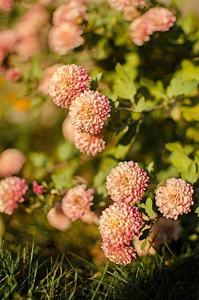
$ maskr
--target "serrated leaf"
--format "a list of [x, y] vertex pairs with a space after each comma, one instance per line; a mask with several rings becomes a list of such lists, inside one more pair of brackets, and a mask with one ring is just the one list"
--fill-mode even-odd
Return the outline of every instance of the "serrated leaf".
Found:
[[191, 107], [185, 106], [180, 107], [180, 109], [183, 114], [184, 119], [189, 122], [192, 121], [199, 121], [199, 104], [196, 105]]
[[186, 171], [182, 173], [182, 178], [186, 180], [192, 184], [194, 184], [197, 180], [198, 179], [197, 170], [195, 162], [192, 161], [189, 165]]
[[104, 87], [102, 91], [102, 94], [109, 98], [110, 99], [114, 102], [117, 100], [117, 93], [115, 91], [112, 93], [109, 88], [105, 87]]
[[120, 97], [122, 98], [132, 100], [130, 101], [134, 102], [134, 97], [136, 93], [136, 89], [132, 79], [130, 78], [128, 74], [119, 63], [116, 66], [116, 71], [118, 75], [118, 77], [114, 85], [114, 87], [119, 96]]
[[175, 143], [167, 143], [165, 146], [166, 149], [172, 152], [176, 152], [184, 154], [185, 153], [183, 148], [182, 147], [178, 142], [173, 142]]
[[187, 169], [192, 160], [185, 154], [182, 154], [175, 152], [171, 154], [171, 160], [174, 166], [175, 165], [177, 167], [179, 172], [185, 172]]
[[181, 76], [177, 76], [179, 77], [174, 78], [170, 81], [170, 85], [167, 88], [167, 96], [168, 94], [169, 98], [176, 97], [182, 95], [186, 95], [192, 92], [193, 92], [196, 87], [198, 83], [196, 79], [192, 79], [188, 81], [183, 82], [183, 80]]
[[141, 97], [138, 102], [136, 106], [136, 110], [135, 108], [134, 112], [138, 112], [140, 113], [147, 109], [149, 109], [150, 105], [149, 104], [145, 102], [145, 98], [143, 97]]

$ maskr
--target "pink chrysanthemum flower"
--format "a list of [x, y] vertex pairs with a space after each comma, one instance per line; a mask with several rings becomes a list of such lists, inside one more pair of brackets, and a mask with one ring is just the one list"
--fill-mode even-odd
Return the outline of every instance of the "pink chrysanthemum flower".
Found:
[[81, 36], [82, 32], [83, 33], [82, 29], [78, 26], [70, 22], [65, 22], [56, 27], [54, 25], [51, 29], [49, 33], [49, 46], [51, 50], [52, 51], [60, 55], [64, 55], [66, 54], [73, 49], [83, 44], [84, 40]]
[[89, 133], [94, 135], [99, 133], [105, 124], [106, 119], [110, 116], [109, 111], [110, 113], [111, 107], [107, 97], [96, 91], [88, 90], [81, 94], [71, 103], [69, 110], [69, 114], [71, 122], [78, 132]]
[[53, 24], [54, 26], [58, 26], [63, 23], [66, 22], [73, 22], [77, 24], [80, 24], [86, 17], [86, 6], [82, 3], [78, 3], [70, 2], [68, 4], [64, 4], [57, 7], [57, 8], [53, 14]]
[[77, 97], [84, 91], [88, 89], [89, 83], [90, 78], [87, 71], [83, 68], [74, 64], [70, 64], [72, 65], [66, 65], [62, 66], [59, 68], [57, 70], [53, 75], [50, 81], [49, 88], [49, 93], [55, 104], [62, 107], [67, 108], [71, 103]]
[[0, 10], [4, 11], [5, 12], [11, 12], [13, 8], [14, 4], [14, 1], [12, 0], [0, 0]]
[[62, 210], [65, 215], [73, 221], [74, 221], [79, 218], [80, 218], [87, 212], [88, 208], [92, 205], [93, 195], [94, 191], [91, 189], [86, 190], [86, 185], [82, 184], [84, 185], [78, 185], [75, 187], [68, 190], [65, 196], [62, 200]]
[[114, 8], [120, 11], [121, 11], [126, 7], [131, 6], [129, 7], [134, 6], [138, 6], [143, 4], [147, 1], [145, 0], [108, 0], [109, 4]]
[[0, 177], [4, 178], [7, 177], [11, 176], [11, 175], [19, 173], [19, 172], [21, 169], [26, 160], [24, 155], [18, 150], [13, 148], [9, 148], [2, 152], [0, 156]]
[[131, 21], [140, 15], [139, 11], [134, 7], [132, 6], [128, 6], [124, 8], [123, 12], [123, 16], [124, 20], [129, 21]]
[[15, 68], [9, 69], [6, 71], [5, 76], [6, 80], [14, 81], [14, 82], [19, 80], [21, 78], [21, 74], [20, 70], [16, 67]]
[[38, 89], [43, 95], [47, 95], [49, 92], [49, 84], [52, 77], [56, 70], [60, 67], [62, 66], [59, 64], [55, 64], [51, 66], [44, 70], [43, 75], [39, 83]]
[[22, 203], [24, 200], [23, 196], [28, 188], [25, 179], [22, 179], [18, 177], [8, 177], [6, 178], [1, 180], [0, 183], [0, 212], [3, 212], [10, 215], [13, 213], [14, 208], [18, 208], [17, 202]]
[[14, 50], [14, 46], [16, 45], [18, 38], [18, 37], [15, 31], [11, 29], [6, 29], [8, 30], [1, 31], [0, 34], [0, 51], [1, 51], [7, 54], [8, 52], [12, 52]]
[[102, 249], [106, 257], [111, 261], [119, 265], [124, 265], [124, 266], [131, 263], [133, 261], [135, 261], [136, 257], [136, 252], [132, 247], [124, 246], [115, 246], [114, 244], [104, 243], [103, 242]]
[[53, 227], [61, 231], [65, 231], [66, 230], [70, 227], [71, 223], [70, 219], [64, 215], [64, 214], [61, 208], [61, 203], [56, 203], [55, 207], [51, 208], [47, 215], [47, 218], [52, 227]]
[[141, 46], [144, 42], [149, 40], [149, 33], [148, 33], [145, 21], [145, 19], [144, 15], [141, 16], [133, 20], [129, 28], [130, 34], [130, 36], [135, 45]]
[[132, 161], [124, 162], [120, 162], [118, 166], [112, 169], [107, 178], [106, 186], [108, 190], [108, 192], [111, 197], [113, 201], [124, 202], [128, 203], [133, 202], [138, 202], [140, 201], [147, 186], [148, 178], [147, 174], [143, 171], [144, 170], [137, 165], [139, 164]]
[[101, 136], [101, 134], [93, 135], [89, 133], [83, 133], [76, 131], [75, 132], [75, 137], [74, 141], [75, 145], [80, 151], [89, 155], [95, 156], [105, 148], [105, 142]]
[[193, 200], [192, 199], [192, 194], [194, 193], [193, 188], [191, 185], [184, 180], [180, 179], [172, 178], [165, 181], [163, 186], [158, 187], [155, 198], [156, 200], [156, 205], [161, 213], [163, 213], [163, 216], [167, 218], [171, 218], [175, 220], [177, 220], [178, 216], [183, 214], [183, 213], [187, 214], [190, 210], [191, 212], [190, 206], [194, 204]]
[[125, 245], [129, 245], [134, 236], [139, 234], [139, 230], [143, 223], [142, 222], [141, 216], [139, 212], [137, 207], [129, 205], [125, 203], [114, 203], [114, 204], [105, 209], [100, 217], [99, 224], [99, 229], [104, 243], [110, 243], [114, 245], [119, 245], [123, 246]]
[[33, 183], [33, 189], [34, 193], [38, 194], [39, 195], [43, 193], [44, 187], [44, 186], [38, 184], [36, 180], [34, 180]]
[[168, 31], [170, 27], [172, 27], [175, 21], [176, 21], [176, 17], [172, 14], [172, 12], [165, 8], [159, 7], [161, 8], [154, 8], [150, 9], [144, 14], [146, 26], [148, 34], [152, 34], [155, 31], [162, 31], [160, 32]]

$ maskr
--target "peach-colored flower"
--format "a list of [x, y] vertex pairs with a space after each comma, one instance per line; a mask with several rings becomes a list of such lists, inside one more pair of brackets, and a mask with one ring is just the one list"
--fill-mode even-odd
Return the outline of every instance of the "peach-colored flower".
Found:
[[111, 109], [108, 98], [100, 93], [92, 90], [88, 90], [81, 94], [71, 103], [69, 110], [69, 114], [71, 122], [77, 131], [85, 133], [95, 134], [99, 133], [105, 124], [106, 119], [111, 115], [109, 113]]
[[56, 70], [60, 67], [62, 66], [59, 64], [55, 64], [49, 67], [44, 70], [43, 75], [39, 83], [38, 89], [43, 95], [47, 95], [49, 92], [49, 88], [50, 80], [52, 77], [52, 76]]
[[54, 26], [58, 26], [61, 24], [65, 22], [72, 22], [78, 24], [80, 24], [86, 17], [86, 6], [82, 3], [81, 2], [78, 4], [72, 1], [67, 4], [59, 5], [53, 14], [53, 24]]
[[97, 215], [96, 216], [95, 212], [90, 210], [90, 209], [91, 208], [87, 209], [85, 213], [81, 218], [81, 219], [83, 222], [91, 224], [92, 223], [99, 224], [99, 219]]
[[143, 223], [142, 222], [141, 216], [139, 212], [137, 207], [129, 205], [125, 203], [114, 203], [114, 204], [105, 209], [100, 217], [99, 224], [99, 228], [102, 238], [103, 243], [109, 243], [113, 245], [118, 245], [122, 246], [129, 245], [134, 236], [139, 234], [139, 230]]
[[18, 37], [14, 30], [10, 29], [8, 29], [0, 32], [0, 66], [1, 66], [7, 54], [14, 51], [14, 48], [17, 42], [18, 38]]
[[144, 42], [149, 40], [149, 34], [147, 30], [145, 19], [144, 15], [141, 16], [133, 20], [129, 28], [130, 34], [130, 36], [133, 41], [136, 45], [141, 46]]
[[139, 11], [133, 6], [126, 6], [123, 11], [123, 16], [124, 20], [128, 21], [132, 21], [132, 20], [140, 15]]
[[4, 11], [5, 12], [11, 12], [13, 8], [14, 4], [14, 1], [12, 0], [0, 0], [0, 10]]
[[146, 0], [108, 0], [109, 4], [114, 8], [121, 11], [126, 7], [131, 6], [129, 7], [134, 6], [138, 6], [144, 4]]
[[84, 185], [78, 185], [75, 187], [68, 190], [66, 194], [62, 200], [62, 210], [65, 215], [73, 221], [74, 221], [79, 218], [83, 217], [83, 215], [87, 212], [88, 208], [92, 205], [93, 195], [94, 191], [91, 189], [86, 190], [86, 185], [82, 184]]
[[164, 182], [163, 186], [158, 187], [155, 198], [156, 200], [156, 205], [161, 213], [163, 213], [163, 216], [167, 218], [171, 218], [175, 220], [177, 220], [178, 216], [183, 214], [183, 213], [187, 214], [190, 210], [191, 212], [190, 206], [194, 204], [193, 200], [192, 199], [192, 195], [194, 192], [193, 187], [188, 183], [184, 180], [180, 179], [173, 178], [169, 179], [168, 179]]
[[61, 206], [61, 201], [60, 203], [56, 203], [56, 205], [52, 208], [50, 210], [47, 215], [47, 218], [50, 224], [55, 228], [61, 231], [65, 231], [66, 230], [70, 227], [71, 223], [70, 219], [67, 217], [65, 215], [62, 211]]
[[38, 184], [36, 180], [34, 180], [33, 183], [33, 189], [34, 193], [38, 194], [39, 195], [43, 193], [44, 187], [44, 186]]
[[19, 173], [19, 172], [21, 169], [26, 160], [24, 155], [18, 150], [13, 148], [9, 148], [2, 152], [0, 156], [0, 177], [4, 178], [7, 177], [11, 176], [11, 175]]
[[106, 257], [111, 261], [119, 265], [124, 265], [125, 267], [128, 263], [129, 264], [136, 259], [136, 251], [132, 247], [116, 245], [108, 243], [103, 243], [102, 248]]
[[69, 22], [66, 22], [62, 23], [58, 26], [53, 26], [50, 31], [49, 34], [49, 46], [52, 52], [56, 53], [60, 55], [64, 55], [75, 48], [78, 47], [83, 44], [84, 40], [81, 36], [83, 32], [82, 28], [73, 23]]
[[53, 75], [50, 81], [49, 88], [49, 93], [55, 104], [62, 107], [67, 108], [71, 103], [77, 97], [84, 91], [88, 89], [89, 83], [90, 78], [87, 71], [83, 68], [74, 64], [70, 64], [72, 65], [64, 65], [57, 69], [57, 70]]
[[133, 202], [138, 202], [140, 201], [147, 186], [148, 178], [147, 174], [143, 170], [143, 169], [138, 166], [138, 164], [132, 161], [126, 162], [120, 162], [118, 166], [112, 169], [107, 178], [106, 186], [108, 190], [108, 192], [111, 197], [113, 201], [124, 202], [128, 203]]
[[0, 181], [0, 212], [3, 212], [10, 215], [13, 213], [14, 208], [18, 208], [17, 202], [22, 203], [24, 200], [23, 196], [28, 188], [27, 183], [26, 185], [25, 179], [23, 179], [13, 176], [15, 177], [8, 177]]
[[100, 134], [93, 135], [89, 133], [83, 133], [76, 131], [75, 132], [75, 137], [74, 141], [75, 145], [80, 151], [89, 155], [95, 156], [105, 148], [105, 142]]
[[5, 76], [6, 79], [12, 81], [17, 81], [21, 78], [21, 74], [20, 70], [16, 67], [15, 68], [9, 69], [6, 71]]
[[160, 31], [165, 32], [163, 31], [168, 31], [170, 27], [172, 27], [175, 21], [176, 21], [176, 17], [172, 14], [172, 12], [165, 8], [160, 7], [158, 8], [152, 8], [147, 11], [144, 16], [145, 16], [145, 21], [147, 29], [147, 33], [150, 34], [151, 34], [155, 31]]
[[62, 125], [62, 131], [64, 138], [74, 144], [75, 137], [76, 131], [70, 120], [71, 119], [67, 116]]

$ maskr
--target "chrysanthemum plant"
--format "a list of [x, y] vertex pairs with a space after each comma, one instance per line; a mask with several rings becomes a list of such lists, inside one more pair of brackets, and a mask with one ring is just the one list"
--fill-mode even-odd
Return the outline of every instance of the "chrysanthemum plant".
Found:
[[[17, 13], [11, 24], [8, 15], [4, 18], [4, 29], [8, 23], [13, 25], [7, 33], [3, 28], [0, 34], [0, 53], [2, 96], [0, 114], [1, 152], [12, 147], [21, 150], [26, 157], [26, 163], [13, 172], [9, 156], [5, 159], [5, 154], [0, 156], [0, 164], [11, 176], [2, 176], [0, 183], [0, 211], [4, 214], [17, 214], [13, 222], [9, 218], [10, 226], [15, 226], [15, 233], [20, 226], [19, 218], [21, 214], [28, 214], [23, 220], [33, 219], [37, 220], [38, 214], [42, 214], [42, 221], [48, 230], [71, 231], [77, 219], [90, 224], [99, 224], [98, 239], [102, 239], [102, 248], [106, 257], [117, 264], [126, 265], [135, 260], [137, 256], [136, 237], [140, 243], [141, 253], [150, 253], [150, 247], [159, 251], [160, 237], [157, 244], [156, 238], [159, 233], [154, 226], [160, 218], [175, 220], [176, 226], [188, 216], [188, 236], [197, 235], [197, 226], [193, 225], [199, 213], [198, 201], [199, 157], [199, 128], [198, 79], [199, 81], [197, 26], [198, 19], [192, 15], [182, 20], [180, 10], [176, 5], [162, 6], [155, 1], [112, 0], [108, 1], [82, 1], [80, 8], [77, 1], [70, 1], [62, 7], [55, 7], [53, 3], [32, 5], [24, 15], [19, 8], [20, 2], [13, 9]], [[78, 40], [68, 36], [66, 32], [70, 26], [74, 27]], [[20, 180], [15, 176], [23, 177], [24, 188], [12, 185]], [[18, 68], [20, 76], [16, 78], [8, 69]], [[27, 17], [33, 25], [27, 28], [27, 32], [22, 30], [24, 23], [27, 27]], [[9, 71], [9, 82], [4, 81], [5, 74]], [[23, 53], [28, 44], [32, 52]], [[17, 202], [23, 202], [17, 212]], [[39, 30], [43, 23], [44, 32]], [[27, 226], [31, 232], [30, 220]], [[179, 238], [177, 232], [173, 239]], [[43, 44], [37, 42], [42, 40]]]

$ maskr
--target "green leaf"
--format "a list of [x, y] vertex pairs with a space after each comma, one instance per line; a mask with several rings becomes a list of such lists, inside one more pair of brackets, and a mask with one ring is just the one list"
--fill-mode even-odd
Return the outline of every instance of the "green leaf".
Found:
[[167, 143], [165, 146], [166, 149], [172, 152], [176, 152], [184, 154], [185, 153], [183, 148], [182, 147], [178, 142], [173, 142], [175, 143]]
[[149, 104], [145, 102], [145, 98], [143, 97], [141, 97], [138, 102], [136, 106], [136, 110], [135, 108], [134, 112], [138, 112], [140, 113], [145, 110], [150, 108], [150, 105]]
[[149, 234], [148, 236], [142, 244], [141, 246], [141, 250], [145, 250], [144, 249], [146, 246], [149, 240], [150, 236]]
[[114, 87], [119, 96], [120, 97], [122, 98], [132, 100], [130, 101], [134, 102], [134, 97], [136, 93], [136, 89], [134, 84], [132, 80], [129, 76], [128, 74], [119, 63], [116, 66], [116, 71], [118, 75], [118, 77], [115, 82]]
[[188, 81], [183, 82], [183, 80], [181, 76], [177, 76], [179, 77], [173, 78], [170, 82], [170, 84], [167, 88], [167, 94], [169, 98], [185, 95], [189, 94], [194, 91], [198, 83], [196, 79], [192, 79]]
[[154, 171], [154, 162], [151, 162], [147, 167], [148, 172], [151, 173]]
[[192, 161], [186, 154], [182, 154], [175, 152], [171, 154], [171, 160], [173, 164], [177, 167], [179, 172], [185, 172]]
[[147, 198], [145, 206], [145, 211], [147, 215], [148, 215], [150, 219], [152, 219], [154, 215], [153, 206], [153, 202], [151, 198]]
[[183, 114], [184, 119], [189, 122], [192, 121], [199, 121], [199, 104], [196, 105], [191, 107], [186, 106], [182, 106], [180, 109]]
[[193, 184], [197, 181], [198, 177], [197, 170], [195, 162], [192, 161], [189, 165], [186, 171], [182, 173], [182, 178]]
[[102, 91], [102, 95], [103, 94], [114, 102], [117, 100], [117, 93], [115, 92], [112, 93], [109, 88], [105, 87], [104, 87]]
[[198, 206], [195, 211], [196, 214], [197, 212], [199, 218], [199, 207], [199, 206]]
[[119, 144], [123, 145], [127, 145], [130, 144], [135, 137], [136, 134], [138, 130], [139, 121], [137, 121], [133, 122], [130, 126], [129, 124], [129, 127], [127, 131], [121, 138], [119, 141]]
[[114, 154], [115, 158], [118, 159], [124, 159], [128, 152], [130, 148], [130, 145], [132, 144], [124, 145], [118, 144], [115, 149]]

